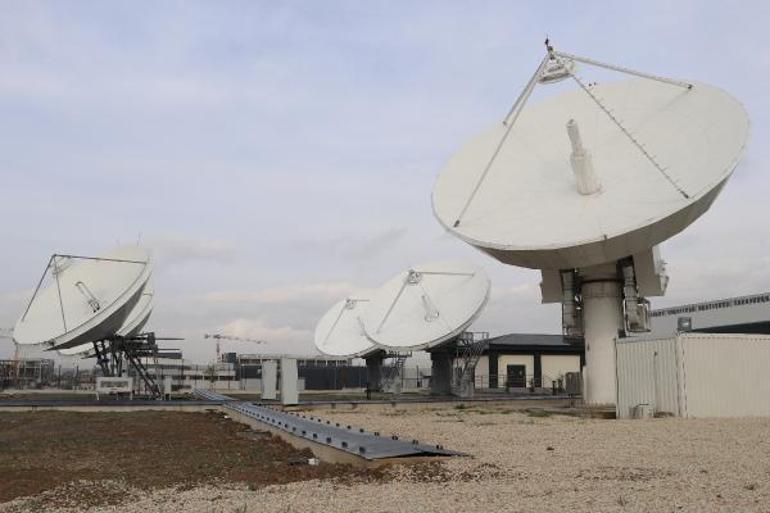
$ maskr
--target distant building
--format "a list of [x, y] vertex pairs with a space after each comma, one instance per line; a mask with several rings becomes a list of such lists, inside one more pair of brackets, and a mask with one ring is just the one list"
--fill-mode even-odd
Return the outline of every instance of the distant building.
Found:
[[[219, 363], [197, 364], [182, 359], [158, 358], [157, 360], [147, 359], [144, 364], [149, 374], [155, 378], [157, 382], [162, 382], [164, 377], [170, 377], [172, 381], [172, 389], [186, 391], [198, 388], [213, 388], [219, 390], [244, 390], [256, 391], [260, 390], [263, 362], [280, 358], [281, 355], [243, 354], [229, 352], [221, 355]], [[352, 359], [315, 356], [297, 359], [301, 390], [306, 389], [317, 390], [351, 388], [363, 388], [366, 384], [366, 376], [365, 367], [352, 365]]]
[[55, 376], [53, 359], [23, 359], [15, 360], [11, 359], [9, 360], [0, 360], [0, 389], [13, 388], [21, 389], [38, 388], [52, 384]]
[[653, 338], [668, 337], [680, 332], [693, 331], [697, 332], [718, 333], [770, 334], [770, 293], [759, 294], [707, 301], [653, 310], [651, 314], [652, 330], [649, 334], [643, 334], [644, 338]]
[[[298, 375], [305, 390], [334, 390], [346, 388], [362, 388], [366, 386], [366, 374], [365, 367], [351, 364], [353, 359], [321, 356], [311, 356], [313, 357], [297, 358]], [[236, 356], [236, 372], [244, 387], [250, 388], [259, 386], [261, 378], [262, 362], [270, 360], [274, 360], [281, 356], [260, 354], [241, 354]]]

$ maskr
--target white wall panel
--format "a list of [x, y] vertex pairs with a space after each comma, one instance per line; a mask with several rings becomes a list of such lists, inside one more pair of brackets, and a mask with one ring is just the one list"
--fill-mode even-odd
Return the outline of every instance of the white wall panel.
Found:
[[577, 355], [541, 355], [541, 370], [543, 382], [543, 386], [551, 387], [551, 381], [559, 378], [563, 378], [567, 372], [580, 372], [580, 357]]
[[630, 419], [632, 410], [638, 405], [649, 404], [655, 412], [680, 415], [680, 394], [679, 389], [680, 373], [678, 369], [677, 342], [675, 338], [640, 341], [623, 341], [617, 344], [617, 370], [618, 380], [617, 417]]
[[687, 417], [717, 417], [770, 416], [770, 336], [763, 335], [697, 334], [691, 333], [680, 335], [685, 373], [684, 392]]
[[770, 416], [770, 336], [764, 335], [686, 333], [673, 338], [654, 340], [634, 340], [617, 343], [618, 396], [617, 401], [618, 418], [629, 418], [633, 408], [640, 404], [650, 404], [656, 412], [666, 412], [687, 417], [719, 417]]

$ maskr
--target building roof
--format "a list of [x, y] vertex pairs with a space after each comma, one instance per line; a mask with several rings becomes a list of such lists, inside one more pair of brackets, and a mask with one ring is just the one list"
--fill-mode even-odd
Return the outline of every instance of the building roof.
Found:
[[583, 338], [569, 338], [559, 334], [540, 334], [518, 333], [512, 333], [495, 337], [488, 339], [489, 346], [490, 350], [507, 349], [530, 350], [537, 351], [539, 350], [552, 351], [579, 352], [583, 350], [584, 342]]
[[770, 333], [770, 292], [715, 300], [669, 307], [651, 311], [652, 332], [648, 335], [643, 335], [644, 338], [658, 338], [672, 336], [683, 328], [679, 323], [681, 318], [687, 319], [690, 331], [730, 333]]
[[728, 308], [763, 303], [770, 303], [770, 292], [764, 292], [764, 293], [713, 300], [706, 301], [652, 310], [651, 315], [655, 317], [670, 315], [677, 315], [685, 313], [691, 313], [711, 310]]

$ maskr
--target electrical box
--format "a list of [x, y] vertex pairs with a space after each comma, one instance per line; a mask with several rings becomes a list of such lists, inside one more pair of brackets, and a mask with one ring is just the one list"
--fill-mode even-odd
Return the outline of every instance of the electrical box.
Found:
[[261, 400], [275, 400], [277, 395], [276, 393], [277, 387], [277, 362], [273, 360], [262, 361], [261, 396]]
[[582, 393], [582, 377], [580, 372], [567, 372], [565, 375], [565, 385], [566, 393], [570, 395], [578, 395]]
[[281, 376], [280, 380], [281, 384], [280, 388], [281, 392], [281, 403], [284, 405], [294, 405], [298, 404], [298, 377], [297, 360], [293, 358], [281, 358]]
[[642, 333], [651, 331], [650, 312], [650, 305], [649, 301], [643, 298], [639, 298], [635, 301], [625, 301], [625, 326], [627, 331], [633, 333]]

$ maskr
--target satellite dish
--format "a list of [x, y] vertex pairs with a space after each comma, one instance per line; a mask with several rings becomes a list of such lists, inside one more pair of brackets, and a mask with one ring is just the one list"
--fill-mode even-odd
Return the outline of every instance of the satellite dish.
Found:
[[138, 335], [142, 330], [148, 321], [153, 310], [154, 289], [149, 282], [144, 288], [139, 300], [131, 311], [122, 327], [117, 331], [117, 335], [128, 338]]
[[[123, 326], [132, 310], [139, 300], [143, 290], [151, 275], [151, 266], [148, 252], [137, 246], [124, 246], [102, 257], [88, 257], [68, 255], [53, 255], [25, 311], [14, 328], [14, 340], [21, 345], [46, 345], [58, 350], [76, 347], [112, 336]], [[41, 286], [49, 270], [52, 276], [51, 283], [41, 290]]]
[[436, 262], [413, 267], [398, 274], [374, 293], [361, 318], [368, 338], [377, 346], [396, 351], [404, 351], [434, 348], [462, 333], [478, 316], [488, 300], [490, 289], [490, 282], [483, 270], [467, 264], [455, 262]]
[[[148, 321], [153, 309], [153, 305], [154, 291], [151, 283], [147, 283], [139, 299], [129, 314], [124, 324], [116, 333], [116, 335], [128, 338], [138, 335], [142, 330]], [[89, 343], [79, 346], [62, 349], [57, 352], [64, 356], [69, 356], [84, 355], [93, 353], [93, 343]]]
[[[557, 51], [546, 41], [547, 53], [505, 119], [471, 140], [450, 160], [436, 182], [433, 194], [433, 210], [440, 223], [454, 235], [505, 263], [543, 271], [543, 302], [562, 302], [565, 335], [583, 331], [586, 347], [586, 401], [590, 404], [612, 404], [615, 400], [614, 339], [621, 333], [644, 329], [650, 311], [644, 295], [663, 295], [667, 279], [656, 246], [684, 229], [708, 209], [741, 159], [749, 137], [749, 121], [742, 104], [723, 91], [710, 85], [664, 78]], [[576, 74], [576, 62], [625, 74], [634, 78], [606, 84], [589, 83]], [[575, 89], [527, 107], [531, 92], [565, 76], [573, 81]]]
[[315, 330], [314, 342], [317, 349], [325, 355], [339, 357], [362, 357], [379, 350], [367, 337], [360, 319], [361, 314], [366, 309], [369, 299], [357, 297], [355, 298], [348, 298], [337, 303], [319, 320]]
[[91, 356], [94, 351], [94, 347], [92, 343], [87, 343], [89, 344], [85, 344], [73, 347], [58, 350], [58, 353], [63, 356], [70, 357], [80, 357]]
[[[679, 233], [707, 210], [738, 163], [746, 145], [750, 127], [743, 106], [718, 88], [696, 83], [689, 89], [642, 78], [591, 87], [591, 92], [618, 116], [633, 140], [582, 89], [563, 94], [523, 110], [513, 126], [497, 124], [470, 141], [449, 162], [437, 180], [433, 194], [434, 213], [442, 225], [458, 237], [508, 264], [537, 269], [574, 268], [610, 262], [645, 250]], [[582, 193], [570, 156], [589, 154], [595, 183]], [[504, 142], [486, 174], [482, 175], [500, 140]], [[576, 137], [568, 135], [568, 123]]]

